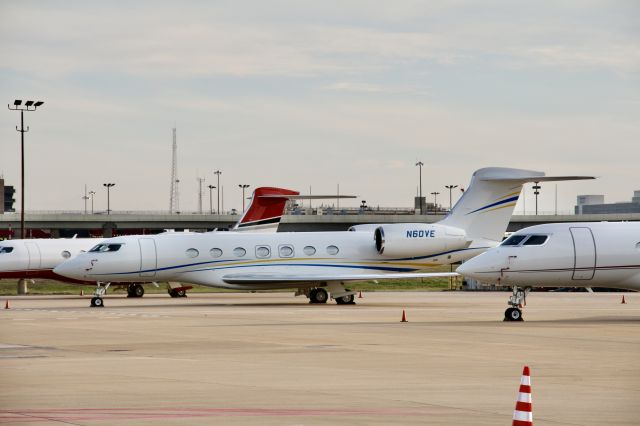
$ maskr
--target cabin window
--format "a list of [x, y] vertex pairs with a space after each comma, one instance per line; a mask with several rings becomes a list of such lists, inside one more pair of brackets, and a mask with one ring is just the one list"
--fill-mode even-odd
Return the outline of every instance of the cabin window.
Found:
[[246, 255], [246, 251], [245, 249], [241, 247], [238, 247], [233, 250], [233, 254], [237, 257], [242, 257]]
[[271, 253], [270, 251], [270, 247], [268, 246], [257, 246], [256, 249], [256, 257], [259, 258], [269, 258]]
[[215, 258], [221, 257], [223, 253], [223, 251], [219, 248], [212, 248], [210, 251], [210, 255]]
[[69, 259], [71, 257], [71, 253], [69, 251], [65, 250], [61, 252], [61, 256], [65, 259]]
[[279, 246], [279, 251], [280, 257], [286, 258], [293, 257], [294, 253], [294, 249], [293, 246], [289, 245], [283, 245]]
[[331, 245], [327, 247], [326, 250], [329, 255], [334, 255], [338, 254], [339, 250], [337, 246], [333, 245]]
[[186, 253], [187, 257], [194, 258], [198, 257], [199, 253], [200, 252], [196, 249], [194, 248], [190, 248], [186, 250]]
[[14, 249], [14, 247], [4, 246], [5, 247], [0, 247], [0, 254], [9, 253], [11, 253]]
[[311, 256], [315, 254], [316, 252], [316, 251], [315, 247], [311, 246], [305, 246], [303, 250], [303, 251], [306, 255]]
[[543, 235], [531, 235], [523, 244], [523, 246], [536, 246], [544, 244], [547, 240], [549, 236]]
[[113, 252], [117, 251], [121, 248], [122, 244], [98, 244], [98, 245], [91, 249], [90, 252]]
[[512, 235], [512, 236], [505, 240], [501, 245], [506, 246], [516, 246], [520, 244], [527, 236], [528, 235]]

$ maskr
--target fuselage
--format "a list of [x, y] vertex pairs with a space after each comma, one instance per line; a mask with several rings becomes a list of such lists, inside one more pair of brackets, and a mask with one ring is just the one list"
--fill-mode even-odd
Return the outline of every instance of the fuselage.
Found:
[[640, 222], [600, 222], [598, 223], [578, 223], [550, 224], [528, 227], [513, 234], [500, 245], [466, 262], [457, 269], [459, 273], [482, 282], [509, 285], [540, 287], [604, 287], [640, 290]]
[[53, 272], [54, 268], [66, 260], [74, 257], [83, 252], [87, 251], [97, 244], [102, 239], [90, 238], [75, 238], [73, 239], [24, 239], [0, 241], [0, 279], [28, 279], [43, 278], [71, 282], [77, 282], [84, 281], [58, 275]]
[[470, 258], [489, 248], [483, 240], [482, 245], [448, 249], [422, 256], [392, 258], [381, 255], [376, 248], [373, 231], [358, 232], [304, 232], [263, 234], [255, 233], [215, 232], [189, 235], [167, 234], [144, 236], [119, 237], [106, 240], [101, 244], [113, 245], [113, 249], [93, 250], [68, 261], [56, 268], [56, 272], [81, 280], [131, 282], [143, 280], [150, 281], [175, 281], [221, 287], [248, 289], [289, 287], [275, 284], [251, 285], [233, 285], [223, 282], [222, 276], [235, 272], [247, 274], [256, 273], [273, 273], [285, 271], [291, 274], [313, 274], [326, 273], [407, 272], [418, 271], [431, 266], [451, 263]]

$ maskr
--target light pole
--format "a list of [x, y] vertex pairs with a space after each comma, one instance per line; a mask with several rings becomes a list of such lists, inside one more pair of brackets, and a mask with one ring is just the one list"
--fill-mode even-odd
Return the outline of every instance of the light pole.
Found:
[[421, 173], [422, 167], [425, 164], [419, 160], [415, 165], [419, 167], [419, 194], [420, 212], [421, 216], [423, 213], [422, 190], [422, 177]]
[[535, 185], [532, 188], [534, 189], [535, 201], [535, 215], [538, 215], [538, 196], [540, 192], [539, 191], [541, 188], [541, 186], [537, 184], [539, 184], [539, 182], [534, 182]]
[[210, 191], [210, 214], [213, 214], [212, 203], [212, 189], [214, 189], [217, 187], [209, 184], [208, 187]]
[[114, 184], [116, 183], [104, 183], [103, 186], [107, 188], [107, 215], [111, 214], [110, 213], [110, 188], [116, 185]]
[[434, 196], [434, 214], [438, 213], [437, 212], [437, 195], [441, 194], [438, 192], [431, 192], [430, 194]]
[[445, 188], [448, 189], [449, 189], [450, 197], [450, 212], [452, 209], [452, 189], [454, 189], [458, 187], [458, 185], [445, 185]]
[[84, 213], [86, 216], [87, 212], [87, 201], [90, 197], [87, 194], [87, 188], [85, 184], [84, 189], [84, 195], [82, 198], [84, 201]]
[[245, 184], [240, 184], [238, 185], [242, 190], [242, 209], [243, 213], [245, 209], [245, 189], [249, 187], [251, 185]]
[[21, 113], [21, 125], [19, 129], [16, 125], [16, 130], [21, 133], [21, 226], [20, 237], [23, 239], [27, 239], [24, 232], [25, 194], [25, 190], [24, 177], [25, 173], [24, 160], [24, 133], [29, 132], [29, 127], [24, 128], [24, 111], [35, 111], [39, 106], [43, 105], [44, 101], [39, 101], [35, 102], [30, 100], [26, 101], [22, 107], [22, 100], [14, 100], [14, 106], [8, 105], [8, 110], [19, 110]]
[[223, 173], [219, 170], [214, 171], [214, 174], [217, 175], [217, 213], [219, 216], [220, 212], [220, 175]]
[[91, 214], [94, 214], [94, 195], [97, 193], [94, 191], [89, 191], [89, 194], [91, 198]]

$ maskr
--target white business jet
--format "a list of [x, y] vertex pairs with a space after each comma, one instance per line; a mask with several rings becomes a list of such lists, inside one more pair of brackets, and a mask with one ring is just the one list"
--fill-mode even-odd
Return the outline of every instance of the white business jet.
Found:
[[640, 290], [640, 222], [589, 222], [584, 223], [543, 224], [526, 228], [513, 234], [499, 246], [466, 262], [456, 269], [460, 274], [482, 282], [513, 286], [513, 294], [508, 302], [510, 306], [505, 312], [505, 321], [517, 321], [522, 319], [521, 305], [532, 287], [603, 287], [636, 290]]
[[[20, 239], [0, 241], [0, 279], [50, 279], [65, 282], [87, 285], [95, 285], [95, 280], [87, 279], [76, 279], [59, 275], [52, 270], [66, 260], [88, 251], [105, 238], [58, 238], [56, 239]], [[235, 225], [232, 230], [250, 232], [275, 232], [278, 224], [284, 212], [287, 200], [295, 198], [309, 198], [309, 196], [300, 196], [298, 192], [279, 188], [262, 187], [255, 190], [260, 196], [256, 202], [252, 202], [248, 209]], [[145, 294], [142, 282], [155, 281], [139, 279], [135, 282], [113, 282], [112, 285], [127, 286], [128, 297], [141, 297]], [[173, 297], [180, 297], [187, 294], [184, 286], [176, 285], [169, 288], [169, 294]], [[314, 199], [337, 198], [332, 195], [316, 195]], [[338, 198], [353, 198], [353, 196], [342, 195]]]
[[[324, 303], [331, 297], [339, 304], [353, 304], [355, 292], [344, 288], [344, 282], [383, 279], [397, 279], [452, 276], [452, 273], [427, 273], [419, 271], [431, 266], [454, 263], [470, 258], [498, 244], [501, 240], [524, 183], [534, 181], [581, 179], [589, 177], [545, 177], [543, 172], [505, 168], [485, 168], [475, 172], [467, 190], [447, 217], [436, 224], [383, 224], [373, 227], [369, 225], [356, 226], [349, 232], [241, 233], [170, 234], [111, 238], [85, 253], [58, 266], [54, 272], [76, 279], [101, 281], [172, 280], [228, 289], [251, 290], [297, 288], [297, 295], [305, 294], [312, 303]], [[91, 306], [103, 306], [102, 289], [99, 285]]]

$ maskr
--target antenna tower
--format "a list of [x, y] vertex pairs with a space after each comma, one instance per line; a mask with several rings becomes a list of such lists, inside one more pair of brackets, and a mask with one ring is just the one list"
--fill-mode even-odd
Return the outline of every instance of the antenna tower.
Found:
[[178, 185], [179, 181], [177, 167], [177, 131], [175, 126], [172, 130], [173, 132], [172, 155], [172, 166], [171, 177], [170, 194], [170, 198], [169, 213], [175, 213], [179, 212], [179, 194]]

